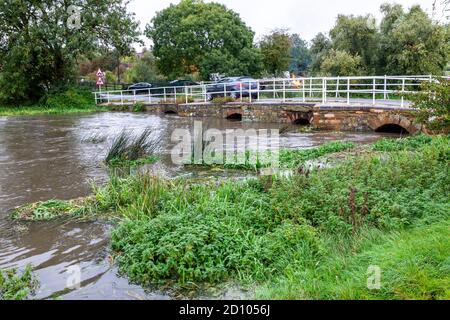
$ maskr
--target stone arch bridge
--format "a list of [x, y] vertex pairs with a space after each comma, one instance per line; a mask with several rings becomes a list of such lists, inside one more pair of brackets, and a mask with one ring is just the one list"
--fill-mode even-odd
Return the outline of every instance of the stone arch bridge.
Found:
[[146, 111], [165, 114], [174, 114], [187, 117], [215, 117], [233, 120], [264, 122], [273, 122], [300, 125], [310, 125], [315, 128], [319, 129], [341, 131], [357, 131], [402, 132], [414, 134], [423, 130], [423, 126], [416, 123], [416, 110], [392, 105], [376, 106], [363, 104], [359, 105], [305, 103], [234, 103], [220, 104], [203, 103], [199, 104], [170, 104], [146, 105]]

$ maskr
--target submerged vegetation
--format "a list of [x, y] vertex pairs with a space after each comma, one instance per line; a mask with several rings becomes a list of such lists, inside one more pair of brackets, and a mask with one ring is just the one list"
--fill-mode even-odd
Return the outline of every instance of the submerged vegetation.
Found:
[[109, 149], [105, 159], [106, 164], [112, 167], [128, 167], [140, 165], [148, 163], [154, 163], [159, 159], [155, 154], [159, 146], [161, 138], [152, 136], [153, 132], [149, 129], [145, 129], [140, 135], [136, 135], [132, 132], [124, 130], [114, 139]]
[[34, 292], [37, 288], [39, 284], [38, 280], [33, 274], [31, 265], [28, 265], [23, 272], [19, 275], [16, 269], [0, 270], [0, 300], [23, 300], [29, 298]]
[[[241, 181], [211, 181], [200, 184], [186, 179], [166, 180], [142, 173], [123, 177], [113, 176], [105, 186], [96, 188], [87, 209], [97, 214], [112, 213], [121, 220], [112, 236], [112, 248], [120, 270], [133, 281], [145, 285], [172, 285], [178, 288], [235, 282], [243, 286], [256, 288], [255, 294], [257, 298], [316, 299], [449, 299], [449, 253], [450, 181], [449, 169], [450, 157], [450, 138], [446, 136], [427, 137], [418, 136], [399, 140], [383, 140], [374, 144], [358, 156], [347, 155], [346, 159], [333, 166], [305, 173], [301, 171], [291, 177], [267, 176]], [[351, 144], [324, 144], [318, 148], [286, 155], [282, 163], [291, 168], [304, 165], [305, 161], [331, 153], [354, 148]], [[373, 290], [368, 288], [368, 270], [372, 265], [381, 270], [381, 289]]]

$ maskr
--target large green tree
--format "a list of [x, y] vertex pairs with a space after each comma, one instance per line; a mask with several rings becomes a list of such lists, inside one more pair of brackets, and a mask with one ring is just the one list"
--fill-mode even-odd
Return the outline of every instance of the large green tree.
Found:
[[131, 44], [137, 40], [139, 34], [137, 30], [138, 25], [134, 20], [132, 15], [125, 12], [128, 1], [118, 0], [42, 0], [38, 1], [20, 0], [1, 0], [0, 8], [0, 98], [3, 102], [10, 103], [28, 101], [37, 99], [53, 88], [67, 84], [75, 75], [75, 67], [78, 59], [102, 48], [113, 49], [122, 54], [130, 50]]
[[286, 30], [282, 29], [277, 29], [268, 34], [263, 37], [259, 44], [263, 58], [265, 70], [271, 75], [276, 76], [280, 75], [283, 72], [288, 70], [291, 59], [291, 55], [292, 41], [291, 37]]
[[402, 75], [436, 74], [438, 75], [442, 73], [449, 59], [450, 45], [450, 37], [449, 28], [441, 25], [435, 22], [418, 6], [413, 6], [408, 12], [404, 12], [401, 6], [385, 4], [381, 9], [384, 15], [381, 25], [381, 36], [380, 49], [384, 57], [381, 58], [379, 64], [379, 73]]
[[325, 56], [321, 64], [320, 74], [324, 76], [355, 76], [360, 75], [364, 73], [363, 68], [362, 58], [356, 54], [355, 56], [345, 51], [331, 49]]
[[[158, 67], [163, 74], [172, 78], [183, 76], [187, 74], [200, 73], [203, 78], [208, 78], [209, 74], [217, 72], [228, 74], [242, 74], [255, 75], [260, 70], [256, 70], [254, 62], [261, 58], [253, 44], [254, 33], [242, 20], [237, 13], [218, 3], [205, 3], [200, 0], [181, 0], [179, 4], [172, 5], [156, 14], [151, 23], [147, 25], [145, 33], [153, 42], [153, 53], [157, 59]], [[256, 62], [256, 66], [261, 64]]]
[[376, 25], [375, 18], [370, 15], [364, 16], [353, 16], [339, 15], [335, 26], [330, 32], [330, 36], [333, 48], [340, 51], [344, 51], [354, 56], [359, 55], [362, 60], [362, 64], [367, 74], [371, 74], [375, 73], [377, 63], [378, 39], [378, 30]]
[[320, 73], [321, 65], [325, 57], [328, 53], [331, 48], [331, 41], [324, 33], [320, 33], [315, 36], [311, 42], [310, 52], [312, 61], [310, 65], [309, 70], [313, 75]]
[[312, 61], [311, 53], [308, 47], [308, 43], [304, 40], [297, 34], [293, 34], [291, 37], [291, 41], [292, 45], [290, 55], [291, 55], [291, 59], [289, 67], [289, 71], [297, 75], [305, 75]]

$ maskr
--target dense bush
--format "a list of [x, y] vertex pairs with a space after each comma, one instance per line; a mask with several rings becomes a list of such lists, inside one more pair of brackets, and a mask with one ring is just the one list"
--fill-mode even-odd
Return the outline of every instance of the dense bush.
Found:
[[168, 182], [142, 175], [121, 179], [115, 178], [103, 189], [98, 190], [97, 197], [103, 209], [122, 213], [127, 218], [112, 235], [112, 243], [121, 270], [133, 280], [142, 283], [176, 282], [180, 284], [209, 282], [216, 283], [237, 278], [243, 282], [268, 281], [275, 276], [286, 276], [294, 269], [314, 270], [317, 265], [336, 254], [368, 230], [383, 232], [432, 223], [447, 218], [450, 211], [449, 194], [450, 177], [448, 173], [448, 137], [437, 137], [414, 152], [402, 151], [383, 156], [363, 156], [338, 166], [291, 178], [263, 178], [242, 183], [228, 182], [217, 185], [213, 183], [197, 185], [183, 181]]

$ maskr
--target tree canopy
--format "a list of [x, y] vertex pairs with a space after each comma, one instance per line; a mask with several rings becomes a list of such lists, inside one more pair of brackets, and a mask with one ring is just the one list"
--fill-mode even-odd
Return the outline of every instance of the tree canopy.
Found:
[[[15, 0], [2, 0], [0, 4], [0, 85], [3, 89], [0, 94], [0, 99], [7, 103], [36, 100], [54, 87], [67, 84], [75, 75], [75, 66], [78, 59], [82, 56], [103, 48], [114, 48], [122, 53], [129, 51], [132, 43], [138, 40], [137, 24], [131, 14], [126, 13], [126, 5], [129, 1], [117, 0], [45, 0], [37, 1]], [[79, 11], [79, 25], [74, 25], [72, 21], [76, 16]]]
[[221, 4], [215, 3], [206, 3], [200, 0], [181, 0], [179, 4], [172, 5], [156, 14], [151, 23], [147, 25], [145, 33], [153, 42], [153, 52], [157, 60], [158, 66], [162, 73], [171, 78], [182, 76], [186, 74], [199, 73], [204, 79], [211, 73], [219, 72], [231, 74], [245, 74], [254, 75], [258, 73], [257, 67], [260, 66], [260, 56], [253, 44], [254, 33], [242, 20], [238, 14]]
[[265, 70], [270, 74], [275, 76], [279, 75], [283, 72], [288, 70], [291, 61], [291, 57], [292, 41], [291, 37], [286, 30], [282, 29], [276, 29], [269, 34], [263, 37], [259, 44], [263, 58]]
[[[450, 53], [450, 28], [448, 24], [444, 25], [432, 20], [420, 6], [413, 6], [406, 12], [401, 5], [382, 4], [381, 9], [383, 17], [379, 26], [371, 15], [364, 16], [342, 15], [338, 16], [335, 26], [330, 30], [329, 38], [320, 32], [313, 40], [311, 47], [312, 63], [309, 71], [314, 74], [337, 72], [337, 70], [354, 70], [355, 63], [360, 59], [357, 70], [367, 75], [403, 75], [442, 74], [448, 64]], [[330, 60], [331, 56], [339, 60], [334, 62]], [[353, 65], [344, 66], [345, 61]], [[337, 65], [341, 66], [336, 70]]]

